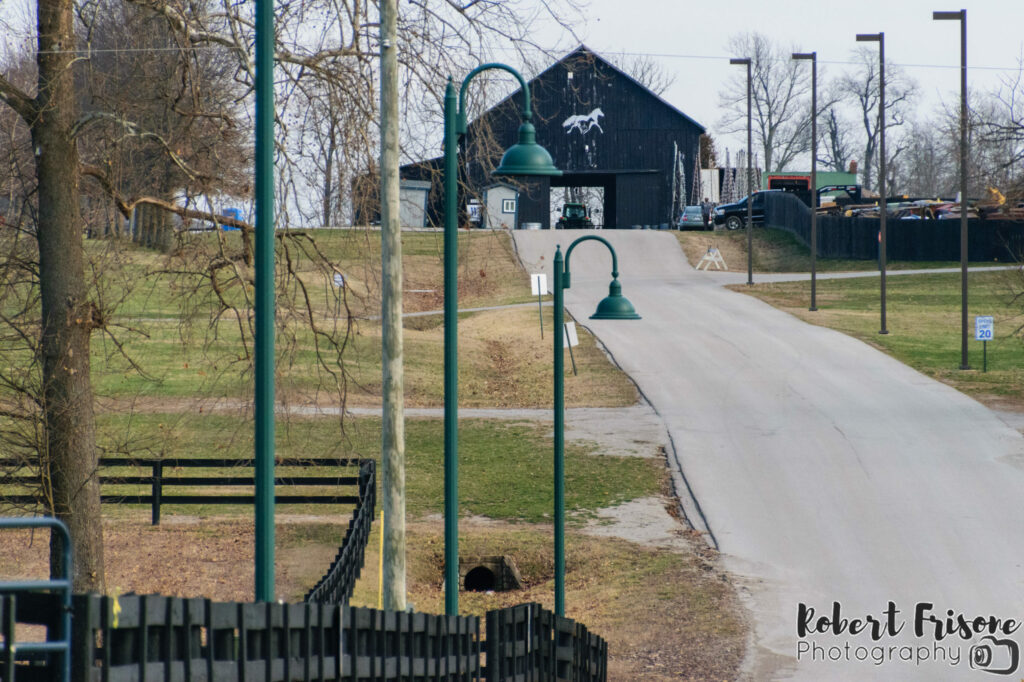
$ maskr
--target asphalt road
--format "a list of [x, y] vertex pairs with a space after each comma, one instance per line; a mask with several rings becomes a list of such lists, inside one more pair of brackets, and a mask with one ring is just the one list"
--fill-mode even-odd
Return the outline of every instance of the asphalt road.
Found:
[[[675, 460], [694, 498], [685, 506], [692, 521], [718, 546], [751, 615], [753, 638], [744, 668], [747, 678], [816, 680], [1007, 679], [970, 668], [972, 650], [978, 666], [1004, 669], [1013, 665], [1012, 653], [1024, 647], [1024, 544], [1024, 438], [986, 407], [845, 335], [808, 324], [745, 295], [721, 288], [722, 282], [745, 282], [745, 264], [731, 264], [733, 273], [697, 272], [688, 265], [673, 234], [654, 231], [601, 231], [617, 250], [623, 291], [644, 318], [638, 321], [588, 321], [607, 289], [612, 264], [607, 249], [597, 242], [580, 243], [571, 256], [572, 287], [565, 292], [567, 309], [597, 335], [666, 421], [675, 451]], [[583, 231], [515, 231], [515, 242], [528, 271], [550, 273], [556, 242], [565, 247]], [[841, 617], [831, 618], [837, 602]]]

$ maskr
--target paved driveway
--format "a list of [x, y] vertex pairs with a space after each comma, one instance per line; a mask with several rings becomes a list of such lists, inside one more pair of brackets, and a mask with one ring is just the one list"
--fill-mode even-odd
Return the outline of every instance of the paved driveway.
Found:
[[[752, 615], [754, 637], [744, 672], [751, 679], [1008, 679], [970, 669], [971, 649], [988, 668], [1009, 667], [1014, 647], [1024, 650], [1024, 629], [1006, 620], [1024, 621], [1024, 438], [984, 406], [845, 335], [808, 324], [745, 295], [723, 289], [722, 281], [745, 281], [745, 264], [729, 264], [743, 275], [696, 272], [687, 263], [673, 234], [654, 231], [601, 231], [617, 250], [623, 291], [644, 318], [639, 321], [588, 321], [607, 289], [611, 262], [606, 248], [592, 241], [579, 245], [571, 255], [572, 288], [566, 292], [566, 307], [598, 336], [667, 422], [680, 468], [696, 502], [688, 505], [689, 516], [719, 547]], [[583, 231], [516, 231], [515, 241], [528, 271], [550, 273], [555, 242], [565, 247]], [[832, 616], [835, 602], [841, 610], [837, 623], [817, 621], [823, 615]], [[808, 628], [798, 635], [799, 614]]]

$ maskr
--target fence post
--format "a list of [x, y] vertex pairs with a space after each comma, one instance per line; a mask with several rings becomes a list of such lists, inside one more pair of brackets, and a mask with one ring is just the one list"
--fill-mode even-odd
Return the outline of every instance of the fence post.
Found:
[[99, 622], [100, 595], [93, 593], [73, 596], [72, 641], [73, 646], [71, 652], [71, 682], [88, 682], [91, 678], [90, 671], [94, 664], [95, 655], [94, 646], [95, 638], [92, 634]]
[[12, 645], [15, 640], [15, 628], [16, 598], [14, 594], [8, 594], [0, 597], [0, 617], [3, 621], [0, 625], [0, 633], [4, 638], [3, 661], [3, 679], [13, 682], [15, 669], [14, 662], [15, 651]]
[[162, 480], [163, 460], [156, 460], [153, 464], [153, 479], [151, 491], [152, 505], [151, 509], [152, 525], [159, 525], [160, 521], [160, 511], [162, 492]]

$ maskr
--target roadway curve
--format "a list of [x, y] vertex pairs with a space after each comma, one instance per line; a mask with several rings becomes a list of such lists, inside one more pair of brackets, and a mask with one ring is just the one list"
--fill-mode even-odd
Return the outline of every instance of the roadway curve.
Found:
[[[691, 520], [716, 543], [752, 615], [753, 637], [743, 672], [748, 679], [978, 679], [966, 660], [972, 645], [985, 642], [951, 635], [938, 643], [949, 660], [938, 660], [935, 636], [914, 634], [916, 604], [927, 601], [940, 619], [948, 608], [965, 615], [1024, 620], [1024, 438], [983, 405], [846, 335], [802, 322], [751, 297], [722, 288], [723, 282], [745, 282], [745, 264], [729, 264], [743, 273], [698, 273], [688, 264], [673, 234], [654, 231], [601, 231], [617, 250], [623, 291], [644, 318], [639, 321], [588, 321], [607, 288], [611, 263], [607, 249], [595, 242], [582, 243], [571, 254], [572, 288], [565, 292], [567, 309], [597, 335], [665, 420], [680, 468], [704, 519], [689, 505]], [[873, 617], [882, 622], [890, 601], [896, 604], [893, 624], [906, 623], [898, 635], [811, 633], [797, 637], [798, 604], [829, 614], [837, 601], [845, 618]], [[513, 238], [528, 271], [550, 273], [556, 242], [564, 248], [584, 231], [516, 231]], [[797, 653], [799, 647], [822, 647], [817, 661]], [[999, 664], [1011, 646], [989, 642]], [[1008, 638], [1024, 649], [1023, 627]], [[908, 652], [924, 662], [900, 661]]]

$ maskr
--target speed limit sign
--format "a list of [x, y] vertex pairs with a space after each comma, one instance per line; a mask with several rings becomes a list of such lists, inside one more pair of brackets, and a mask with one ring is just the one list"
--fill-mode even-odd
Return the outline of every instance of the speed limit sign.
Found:
[[976, 340], [987, 341], [993, 339], [994, 331], [994, 322], [992, 316], [976, 316], [975, 321]]

